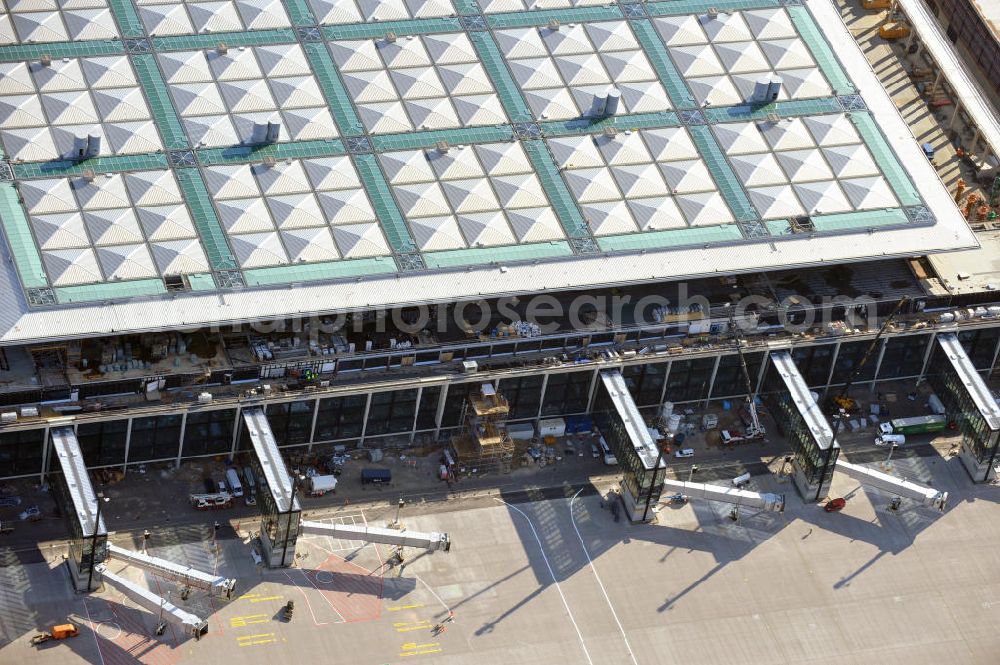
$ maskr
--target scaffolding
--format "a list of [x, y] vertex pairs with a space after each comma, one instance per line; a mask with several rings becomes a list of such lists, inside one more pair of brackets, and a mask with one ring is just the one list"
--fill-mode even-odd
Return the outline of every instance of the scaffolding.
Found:
[[497, 393], [493, 384], [485, 383], [480, 386], [479, 392], [471, 394], [463, 406], [460, 433], [451, 439], [458, 468], [469, 474], [498, 473], [510, 473], [515, 455], [515, 446], [506, 429], [506, 421], [509, 414], [509, 406], [507, 400]]

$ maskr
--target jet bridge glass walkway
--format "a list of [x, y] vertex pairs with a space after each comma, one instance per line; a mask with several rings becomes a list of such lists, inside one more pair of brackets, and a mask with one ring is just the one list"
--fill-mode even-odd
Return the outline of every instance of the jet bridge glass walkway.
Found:
[[[242, 447], [250, 446], [253, 452], [251, 466], [258, 484], [256, 498], [261, 517], [260, 537], [264, 560], [268, 567], [285, 567], [293, 563], [301, 513], [301, 508], [295, 493], [295, 488], [280, 454], [263, 406], [243, 408], [240, 441]], [[252, 491], [248, 486], [244, 491]]]
[[644, 521], [654, 518], [652, 508], [658, 503], [665, 476], [666, 465], [655, 442], [650, 434], [619, 370], [606, 370], [601, 372], [593, 414], [594, 419], [608, 445], [618, 461], [623, 472], [622, 496], [629, 518], [633, 521]]
[[779, 430], [789, 441], [793, 450], [793, 475], [797, 488], [805, 500], [821, 500], [828, 493], [840, 449], [833, 436], [832, 429], [788, 352], [771, 352], [771, 360], [765, 374], [761, 397], [771, 414]]
[[926, 378], [945, 407], [948, 416], [962, 436], [960, 458], [975, 482], [985, 482], [997, 477], [996, 467], [998, 463], [998, 441], [1000, 437], [1000, 410], [993, 396], [954, 333], [947, 333], [936, 336], [937, 346], [932, 355]]
[[49, 481], [54, 489], [54, 497], [71, 535], [67, 562], [75, 588], [79, 591], [95, 590], [101, 584], [101, 574], [97, 568], [107, 557], [107, 531], [104, 519], [99, 510], [98, 503], [73, 426], [51, 428], [51, 439], [55, 456], [59, 462], [61, 473], [55, 473]]

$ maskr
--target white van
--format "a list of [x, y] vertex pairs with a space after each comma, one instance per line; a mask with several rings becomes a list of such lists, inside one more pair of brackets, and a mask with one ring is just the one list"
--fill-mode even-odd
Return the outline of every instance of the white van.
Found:
[[243, 497], [243, 492], [242, 485], [238, 474], [235, 468], [229, 468], [226, 472], [226, 477], [231, 493], [234, 497]]
[[900, 446], [906, 443], [906, 439], [905, 435], [899, 434], [887, 434], [883, 433], [875, 439], [875, 446]]
[[613, 466], [618, 465], [618, 461], [610, 449], [603, 436], [601, 436], [599, 440], [599, 445], [603, 458], [604, 463], [609, 466]]
[[251, 467], [248, 465], [243, 467], [243, 478], [246, 484], [247, 488], [246, 488], [249, 493], [253, 493], [255, 490], [255, 484], [256, 486], [254, 475]]

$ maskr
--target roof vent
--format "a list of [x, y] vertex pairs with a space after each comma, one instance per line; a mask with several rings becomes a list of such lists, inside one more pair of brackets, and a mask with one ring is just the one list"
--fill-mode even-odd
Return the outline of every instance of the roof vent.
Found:
[[51, 66], [52, 62], [52, 56], [48, 54], [44, 54], [40, 56], [40, 64], [45, 67]]
[[228, 48], [227, 44], [223, 42], [219, 42], [216, 47], [216, 52], [220, 55], [226, 55], [228, 52]]
[[388, 32], [385, 36], [385, 41], [388, 43], [395, 43], [397, 40], [397, 34], [394, 32]]
[[264, 156], [262, 162], [265, 167], [270, 168], [274, 167], [276, 164], [276, 159], [273, 155]]
[[607, 138], [611, 139], [615, 137], [617, 133], [616, 127], [605, 127], [603, 130], [603, 135]]
[[767, 114], [766, 119], [769, 123], [776, 124], [781, 120], [780, 116], [775, 112], [771, 112]]
[[714, 7], [709, 7], [707, 11], [707, 16], [712, 19], [718, 18], [719, 12], [718, 8]]
[[435, 147], [438, 152], [442, 154], [445, 154], [449, 152], [450, 148], [448, 142], [443, 140], [435, 142]]
[[560, 28], [560, 22], [555, 19], [551, 19], [547, 24], [547, 28], [552, 31], [558, 31]]
[[85, 181], [89, 183], [94, 181], [96, 178], [96, 172], [92, 169], [83, 169], [82, 176]]

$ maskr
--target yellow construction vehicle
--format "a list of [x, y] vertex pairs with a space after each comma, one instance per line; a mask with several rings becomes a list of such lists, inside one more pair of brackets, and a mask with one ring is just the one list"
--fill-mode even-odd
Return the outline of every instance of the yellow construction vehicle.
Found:
[[890, 9], [893, 0], [862, 0], [861, 4], [864, 10], [881, 10]]
[[849, 397], [842, 395], [837, 395], [832, 398], [832, 401], [835, 407], [849, 413], [855, 410], [856, 406], [856, 401]]
[[50, 640], [63, 640], [72, 637], [76, 637], [79, 633], [78, 628], [72, 624], [54, 625], [50, 631], [42, 632], [37, 634], [31, 638], [30, 642], [33, 646], [41, 644]]

